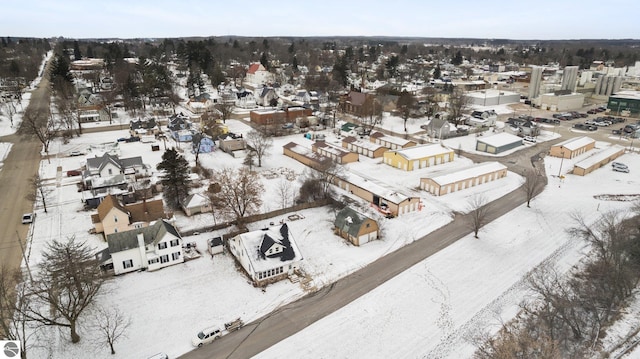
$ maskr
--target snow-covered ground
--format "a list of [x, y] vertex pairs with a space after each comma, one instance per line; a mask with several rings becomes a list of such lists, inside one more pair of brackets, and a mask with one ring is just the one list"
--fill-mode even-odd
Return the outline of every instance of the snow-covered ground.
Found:
[[[530, 209], [523, 206], [487, 226], [480, 234], [481, 239], [465, 238], [335, 313], [266, 351], [257, 357], [469, 357], [474, 347], [465, 340], [479, 329], [497, 329], [498, 320], [512, 317], [522, 293], [522, 276], [543, 261], [557, 261], [566, 269], [581, 257], [582, 244], [567, 237], [564, 230], [571, 224], [570, 215], [579, 209], [592, 221], [605, 210], [629, 207], [628, 203], [599, 201], [592, 197], [597, 194], [638, 193], [638, 178], [632, 175], [640, 166], [640, 157], [629, 154], [619, 159], [630, 166], [632, 174], [616, 173], [605, 167], [585, 177], [567, 176], [561, 184], [553, 176], [546, 191], [534, 200]], [[117, 355], [111, 356], [106, 347], [95, 345], [96, 335], [86, 320], [80, 325], [81, 342], [72, 346], [68, 340], [68, 332], [50, 328], [40, 331], [38, 340], [53, 343], [46, 347], [31, 348], [30, 356], [57, 358], [81, 357], [110, 358], [144, 358], [161, 351], [173, 358], [192, 349], [190, 339], [200, 329], [239, 317], [249, 322], [305, 294], [302, 286], [284, 281], [269, 286], [263, 291], [249, 284], [228, 253], [211, 258], [204, 250], [208, 238], [219, 235], [222, 231], [186, 237], [186, 242], [195, 242], [204, 255], [200, 258], [155, 272], [140, 272], [112, 278], [97, 305], [117, 307], [133, 320], [126, 337], [115, 344]], [[391, 251], [415, 240], [452, 220], [451, 211], [466, 211], [470, 198], [481, 194], [490, 201], [518, 188], [522, 179], [513, 173], [498, 181], [436, 198], [418, 189], [420, 176], [471, 164], [468, 159], [456, 157], [455, 162], [407, 173], [363, 156], [359, 162], [347, 165], [348, 170], [372, 178], [386, 186], [421, 197], [424, 206], [423, 210], [389, 220], [381, 217], [360, 201], [361, 210], [377, 217], [381, 224], [382, 239], [357, 248], [335, 236], [331, 229], [335, 214], [327, 207], [300, 211], [302, 219], [289, 222], [289, 227], [304, 257], [302, 268], [311, 276], [316, 287], [321, 287], [362, 267]], [[36, 221], [31, 228], [28, 251], [31, 268], [36, 270], [43, 248], [53, 239], [74, 236], [99, 250], [107, 246], [100, 236], [90, 234], [92, 212], [84, 210], [76, 184], [80, 177], [65, 177], [66, 171], [79, 168], [88, 157], [102, 154], [94, 146], [128, 136], [127, 125], [130, 116], [121, 116], [123, 130], [86, 134], [67, 143], [57, 142], [51, 145], [52, 159], [41, 163], [40, 173], [52, 186], [48, 214], [38, 207]], [[306, 171], [305, 166], [282, 154], [282, 145], [293, 141], [309, 148], [312, 142], [299, 134], [274, 139], [274, 146], [259, 172], [293, 172], [300, 180]], [[151, 152], [150, 143], [118, 143], [121, 158], [139, 156], [153, 168], [161, 159], [162, 151]], [[217, 151], [199, 156], [200, 163], [206, 168], [241, 167], [243, 159]], [[284, 176], [271, 179], [260, 176], [265, 187], [262, 212], [282, 208], [277, 189]], [[207, 213], [188, 218], [176, 213], [176, 224], [181, 231], [198, 229], [221, 220]], [[475, 146], [475, 136], [468, 136], [443, 142], [454, 149]], [[251, 129], [241, 121], [227, 120], [231, 132], [246, 133]], [[167, 141], [167, 146], [177, 146], [192, 165], [195, 158], [183, 144]], [[559, 159], [546, 158], [547, 173], [558, 173]], [[251, 230], [283, 219], [279, 217], [252, 224]], [[562, 163], [566, 173], [580, 157]], [[75, 150], [85, 152], [86, 156], [68, 157], [68, 153]], [[335, 142], [340, 140], [327, 130], [327, 141]], [[301, 181], [296, 180], [290, 183], [296, 194]], [[208, 184], [202, 180], [202, 186], [194, 191], [203, 191]], [[411, 123], [414, 130], [422, 123]]]

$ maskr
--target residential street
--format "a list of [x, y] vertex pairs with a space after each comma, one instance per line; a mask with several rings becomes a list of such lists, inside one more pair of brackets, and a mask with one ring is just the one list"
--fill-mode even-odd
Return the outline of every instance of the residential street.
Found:
[[[224, 358], [248, 358], [255, 355], [339, 309], [407, 269], [450, 245], [471, 232], [468, 215], [458, 215], [452, 222], [406, 246], [391, 253], [329, 286], [285, 306], [257, 321], [248, 324], [240, 330], [224, 336], [213, 343], [183, 355], [181, 358], [193, 359]], [[521, 174], [523, 167], [531, 168], [531, 158], [548, 151], [552, 144], [540, 144], [499, 159], [513, 171]], [[490, 204], [489, 220], [495, 220], [527, 201], [523, 190], [515, 190]]]
[[[29, 226], [21, 223], [21, 218], [23, 213], [33, 212], [33, 202], [24, 198], [31, 190], [29, 183], [30, 179], [37, 173], [41, 159], [40, 151], [42, 146], [36, 138], [29, 139], [16, 135], [0, 137], [0, 142], [7, 142], [13, 144], [10, 152], [4, 161], [0, 176], [0, 264], [8, 268], [15, 269], [19, 268], [22, 258], [21, 249], [18, 242], [18, 235], [24, 248]], [[48, 109], [43, 112], [49, 114], [49, 82], [45, 75], [40, 83], [39, 87], [32, 92], [29, 107], [43, 106]], [[35, 218], [36, 224], [39, 219]]]

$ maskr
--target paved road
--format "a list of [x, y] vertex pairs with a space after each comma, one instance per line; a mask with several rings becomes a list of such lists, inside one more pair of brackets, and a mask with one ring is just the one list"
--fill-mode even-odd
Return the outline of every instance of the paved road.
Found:
[[[21, 249], [18, 240], [18, 235], [24, 247], [29, 226], [21, 224], [21, 218], [23, 213], [33, 212], [33, 202], [26, 199], [26, 195], [31, 191], [29, 181], [39, 170], [41, 143], [36, 139], [29, 139], [15, 135], [0, 137], [0, 142], [8, 142], [13, 144], [10, 152], [6, 159], [0, 172], [0, 265], [5, 266], [10, 269], [18, 269], [22, 259]], [[47, 79], [43, 78], [38, 88], [33, 91], [28, 108], [40, 107], [46, 109], [45, 114], [49, 114], [49, 83]]]
[[[222, 358], [248, 358], [257, 354], [348, 304], [416, 264], [450, 245], [471, 232], [468, 215], [457, 215], [451, 223], [381, 258], [360, 270], [295, 302], [289, 304], [233, 333], [226, 335], [212, 344], [190, 352], [181, 357], [189, 359]], [[502, 161], [516, 172], [520, 172], [525, 168], [531, 168], [531, 160], [548, 151], [550, 144], [540, 144], [509, 156], [502, 157]], [[507, 213], [526, 202], [526, 197], [523, 191], [515, 190], [498, 199], [490, 204], [489, 220], [494, 220]], [[546, 179], [543, 167], [540, 167], [542, 177]]]

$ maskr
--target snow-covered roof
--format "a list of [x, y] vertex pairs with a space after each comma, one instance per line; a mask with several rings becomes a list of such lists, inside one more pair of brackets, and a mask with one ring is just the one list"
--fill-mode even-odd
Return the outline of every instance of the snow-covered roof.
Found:
[[557, 144], [553, 147], [561, 147], [569, 149], [570, 151], [574, 151], [585, 146], [595, 142], [595, 140], [585, 136], [581, 136], [583, 137], [578, 137], [572, 138]]
[[362, 177], [353, 173], [349, 173], [342, 177], [342, 178], [352, 184], [359, 187], [364, 189], [392, 203], [399, 204], [409, 198], [409, 196], [397, 192], [396, 190], [387, 188], [377, 183]]
[[260, 250], [263, 240], [267, 236], [276, 243], [284, 245], [283, 238], [280, 231], [283, 226], [273, 226], [266, 229], [244, 233], [239, 235], [242, 244], [248, 257], [251, 262], [254, 273], [261, 272], [281, 266], [286, 267], [287, 265], [301, 260], [302, 258], [300, 251], [285, 223], [286, 230], [288, 233], [288, 240], [294, 254], [293, 258], [289, 260], [284, 260], [280, 257], [262, 257]]
[[617, 153], [625, 151], [623, 147], [616, 145], [611, 146], [611, 147], [604, 149], [585, 159], [574, 164], [574, 166], [585, 169], [590, 167], [597, 163], [598, 163], [608, 158]]
[[491, 146], [497, 147], [501, 147], [510, 144], [518, 142], [522, 143], [522, 138], [508, 133], [500, 133], [498, 134], [479, 139], [476, 141], [484, 143]]
[[409, 160], [421, 159], [449, 153], [453, 153], [453, 151], [438, 144], [427, 144], [427, 145], [408, 147], [410, 148], [399, 150], [392, 150], [388, 152], [394, 152], [404, 157]]
[[341, 147], [338, 147], [325, 142], [315, 142], [312, 146], [319, 148], [328, 153], [341, 157], [345, 156], [351, 153], [351, 151], [349, 151]]
[[343, 138], [343, 142], [345, 142], [350, 143], [358, 147], [369, 150], [373, 151], [377, 151], [381, 148], [387, 149], [387, 147], [368, 141], [363, 141], [359, 140], [352, 136], [351, 136]]
[[479, 163], [472, 166], [457, 170], [444, 172], [436, 176], [430, 177], [434, 182], [440, 185], [445, 185], [457, 182], [463, 180], [480, 176], [485, 174], [499, 171], [507, 168], [507, 167], [498, 162], [482, 162], [484, 163]]
[[414, 141], [406, 139], [405, 139], [397, 137], [391, 136], [386, 135], [380, 132], [375, 132], [370, 135], [370, 137], [371, 137], [379, 139], [379, 140], [387, 142], [401, 146], [404, 146]]
[[189, 208], [198, 207], [206, 204], [210, 201], [209, 200], [206, 196], [203, 195], [198, 193], [193, 193], [195, 194], [192, 194], [185, 200], [184, 207]]

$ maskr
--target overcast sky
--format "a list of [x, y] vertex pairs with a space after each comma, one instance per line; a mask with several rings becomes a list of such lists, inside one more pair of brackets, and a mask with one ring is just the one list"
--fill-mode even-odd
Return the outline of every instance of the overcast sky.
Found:
[[444, 0], [434, 1], [414, 0], [300, 0], [294, 1], [174, 0], [3, 0], [0, 6], [0, 36], [91, 38], [146, 38], [237, 35], [244, 36], [394, 36], [532, 39], [615, 39], [640, 37], [640, 23], [637, 19], [640, 9], [640, 0], [581, 1], [567, 0], [508, 1], [500, 0]]

